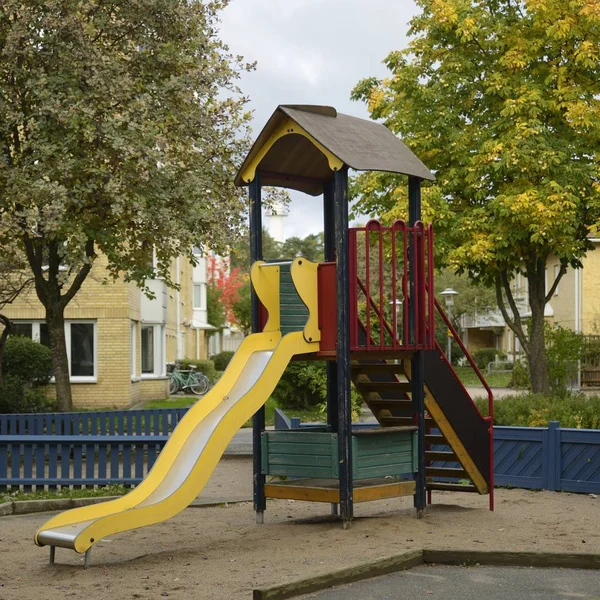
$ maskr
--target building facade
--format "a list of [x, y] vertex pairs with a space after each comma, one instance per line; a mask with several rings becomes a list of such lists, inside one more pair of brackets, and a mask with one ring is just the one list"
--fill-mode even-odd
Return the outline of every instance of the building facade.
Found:
[[[212, 327], [207, 323], [206, 288], [206, 259], [198, 252], [198, 265], [193, 267], [186, 258], [177, 258], [171, 265], [173, 281], [181, 286], [179, 290], [169, 288], [162, 279], [147, 280], [147, 284], [154, 296], [151, 300], [134, 284], [119, 280], [112, 282], [107, 276], [105, 257], [101, 256], [95, 261], [92, 271], [65, 311], [65, 328], [74, 406], [78, 408], [128, 407], [148, 400], [165, 398], [168, 394], [167, 364], [183, 358], [201, 359], [207, 357], [207, 333]], [[49, 346], [48, 332], [45, 322], [45, 312], [34, 291], [30, 290], [2, 310], [11, 319], [15, 334], [29, 337]]]

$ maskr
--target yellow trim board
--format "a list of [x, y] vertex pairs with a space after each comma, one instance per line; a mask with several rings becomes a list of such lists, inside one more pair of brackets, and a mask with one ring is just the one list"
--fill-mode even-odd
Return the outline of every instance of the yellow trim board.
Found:
[[[480, 494], [487, 494], [489, 490], [487, 482], [475, 464], [473, 460], [432, 394], [429, 388], [425, 385], [425, 407], [450, 445], [464, 469], [468, 474]], [[405, 360], [405, 374], [410, 381], [411, 375], [411, 360]]]
[[318, 324], [318, 264], [301, 257], [294, 260], [291, 266], [291, 277], [299, 297], [309, 310], [309, 316], [307, 322], [303, 330], [304, 337], [307, 342], [315, 342], [321, 340], [321, 333]]
[[249, 183], [254, 180], [258, 166], [267, 153], [278, 140], [287, 135], [296, 134], [303, 136], [307, 139], [327, 158], [329, 166], [332, 171], [338, 171], [343, 167], [344, 163], [301, 127], [289, 117], [283, 121], [271, 135], [240, 175], [245, 183]]

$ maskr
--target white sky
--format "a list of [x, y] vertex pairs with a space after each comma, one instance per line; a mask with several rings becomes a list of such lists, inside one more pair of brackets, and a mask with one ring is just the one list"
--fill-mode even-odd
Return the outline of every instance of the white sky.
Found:
[[[258, 134], [278, 104], [319, 104], [332, 105], [340, 112], [366, 118], [368, 114], [364, 104], [350, 101], [351, 90], [363, 77], [383, 77], [388, 73], [382, 61], [391, 51], [405, 48], [408, 22], [418, 12], [412, 0], [255, 0], [233, 0], [222, 14], [221, 36], [233, 53], [243, 55], [246, 61], [257, 61], [257, 70], [243, 76], [241, 87], [244, 94], [250, 97], [250, 108], [254, 111], [253, 138]], [[294, 192], [289, 216], [285, 220], [285, 236], [303, 236], [322, 231], [322, 199]]]

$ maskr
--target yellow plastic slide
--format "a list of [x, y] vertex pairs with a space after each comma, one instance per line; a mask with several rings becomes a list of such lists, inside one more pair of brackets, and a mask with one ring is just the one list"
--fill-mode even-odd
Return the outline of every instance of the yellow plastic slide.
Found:
[[108, 502], [67, 511], [50, 519], [35, 535], [36, 545], [69, 548], [81, 553], [89, 550], [94, 543], [109, 535], [161, 522], [177, 514], [189, 505], [203, 488], [235, 433], [269, 398], [293, 355], [317, 351], [319, 335], [316, 325], [316, 265], [297, 258], [291, 266], [292, 276], [298, 293], [309, 309], [309, 318], [304, 330], [281, 336], [279, 318], [279, 266], [256, 263], [252, 270], [252, 281], [259, 297], [269, 312], [269, 319], [262, 333], [254, 334], [246, 338], [232, 359], [227, 369], [212, 390], [191, 408], [175, 429], [150, 472], [141, 484], [124, 497]]

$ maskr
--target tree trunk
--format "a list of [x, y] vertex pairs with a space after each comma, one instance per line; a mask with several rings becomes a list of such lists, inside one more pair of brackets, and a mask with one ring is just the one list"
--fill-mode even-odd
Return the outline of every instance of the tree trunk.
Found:
[[544, 311], [546, 301], [545, 278], [545, 262], [538, 259], [535, 267], [528, 269], [529, 301], [531, 312], [531, 320], [530, 324], [528, 361], [529, 365], [532, 392], [538, 394], [548, 394], [550, 390], [545, 348]]
[[55, 381], [55, 385], [58, 407], [61, 412], [67, 412], [72, 411], [73, 406], [70, 382], [70, 375], [65, 332], [64, 311], [63, 307], [50, 305], [46, 310], [46, 323], [47, 323], [51, 347]]

